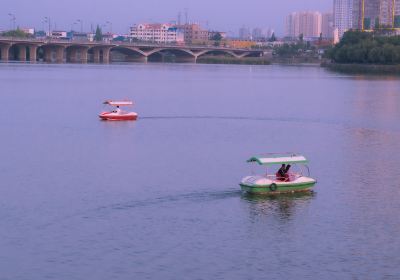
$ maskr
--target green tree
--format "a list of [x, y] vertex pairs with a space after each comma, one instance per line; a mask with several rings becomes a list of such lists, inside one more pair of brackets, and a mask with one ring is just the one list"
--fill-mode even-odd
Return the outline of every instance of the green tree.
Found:
[[102, 41], [103, 37], [101, 27], [100, 29], [99, 25], [97, 25], [95, 34], [94, 39], [96, 41]]
[[298, 38], [300, 43], [303, 43], [304, 39], [304, 37], [303, 33], [301, 33]]
[[217, 41], [221, 41], [223, 37], [222, 37], [221, 33], [218, 32], [216, 33], [212, 36], [212, 40]]
[[276, 41], [276, 37], [274, 32], [273, 32], [269, 40], [271, 42], [275, 42]]
[[15, 30], [11, 30], [3, 33], [2, 36], [6, 37], [10, 37], [25, 38], [33, 37], [33, 35], [31, 34], [26, 33], [18, 28]]

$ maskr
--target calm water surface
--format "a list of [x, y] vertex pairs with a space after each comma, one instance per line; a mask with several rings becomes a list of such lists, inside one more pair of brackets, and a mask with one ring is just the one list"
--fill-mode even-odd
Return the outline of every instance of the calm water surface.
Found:
[[[332, 73], [315, 67], [182, 65], [176, 64], [96, 65], [42, 65], [0, 64], [0, 109], [0, 280], [63, 279], [67, 280], [172, 279], [400, 279], [400, 78], [351, 76]], [[251, 171], [245, 161], [256, 153], [294, 151], [305, 154], [310, 160], [311, 175], [318, 180], [314, 194], [282, 196], [272, 198], [248, 196], [241, 193], [237, 182]], [[104, 99], [133, 99], [141, 119], [136, 122], [100, 122], [97, 117]]]

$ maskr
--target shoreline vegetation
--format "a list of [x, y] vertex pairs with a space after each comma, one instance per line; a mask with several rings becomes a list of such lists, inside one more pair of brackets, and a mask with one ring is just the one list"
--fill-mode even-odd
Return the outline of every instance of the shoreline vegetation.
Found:
[[254, 65], [269, 65], [271, 64], [271, 60], [263, 57], [249, 57], [239, 58], [224, 56], [205, 56], [197, 58], [197, 63], [202, 64], [233, 64]]
[[392, 36], [381, 31], [372, 32], [350, 31], [346, 31], [340, 42], [326, 52], [326, 58], [331, 61], [321, 63], [321, 66], [334, 71], [359, 74], [379, 74], [384, 75], [391, 74], [400, 75], [400, 36]]
[[400, 64], [394, 65], [372, 64], [355, 64], [357, 63], [350, 64], [338, 63], [326, 62], [321, 63], [321, 67], [337, 72], [353, 74], [364, 74], [387, 75], [400, 75]]

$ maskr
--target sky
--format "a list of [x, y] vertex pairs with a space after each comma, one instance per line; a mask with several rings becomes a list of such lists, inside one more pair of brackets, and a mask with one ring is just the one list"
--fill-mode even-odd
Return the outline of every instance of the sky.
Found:
[[50, 17], [53, 29], [64, 30], [80, 30], [81, 26], [78, 20], [82, 21], [83, 31], [90, 31], [91, 26], [101, 25], [104, 32], [112, 31], [123, 34], [128, 33], [129, 27], [135, 23], [148, 22], [169, 22], [178, 18], [178, 12], [182, 12], [182, 22], [185, 22], [185, 9], [187, 12], [189, 21], [199, 23], [203, 26], [213, 30], [224, 31], [237, 34], [240, 27], [245, 26], [251, 28], [257, 27], [264, 28], [273, 28], [277, 35], [284, 35], [284, 26], [286, 14], [296, 11], [319, 11], [324, 12], [332, 10], [333, 0], [247, 0], [243, 1], [233, 0], [149, 0], [140, 1], [136, 0], [113, 0], [109, 1], [101, 0], [1, 0], [0, 19], [0, 31], [12, 28], [11, 14], [15, 15], [17, 27], [33, 27], [37, 29], [42, 29], [49, 24], [44, 24], [44, 17]]

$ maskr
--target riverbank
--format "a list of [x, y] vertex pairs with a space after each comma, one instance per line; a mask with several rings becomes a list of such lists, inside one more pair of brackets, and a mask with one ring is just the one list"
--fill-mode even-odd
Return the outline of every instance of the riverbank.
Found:
[[333, 71], [345, 73], [358, 74], [370, 74], [385, 75], [389, 74], [396, 75], [400, 75], [400, 64], [392, 65], [367, 64], [341, 64], [337, 63], [325, 62], [326, 63], [321, 63], [321, 67], [323, 67]]
[[197, 63], [202, 64], [233, 64], [254, 65], [269, 65], [271, 64], [271, 60], [263, 57], [249, 57], [239, 58], [223, 56], [204, 56], [197, 59]]

